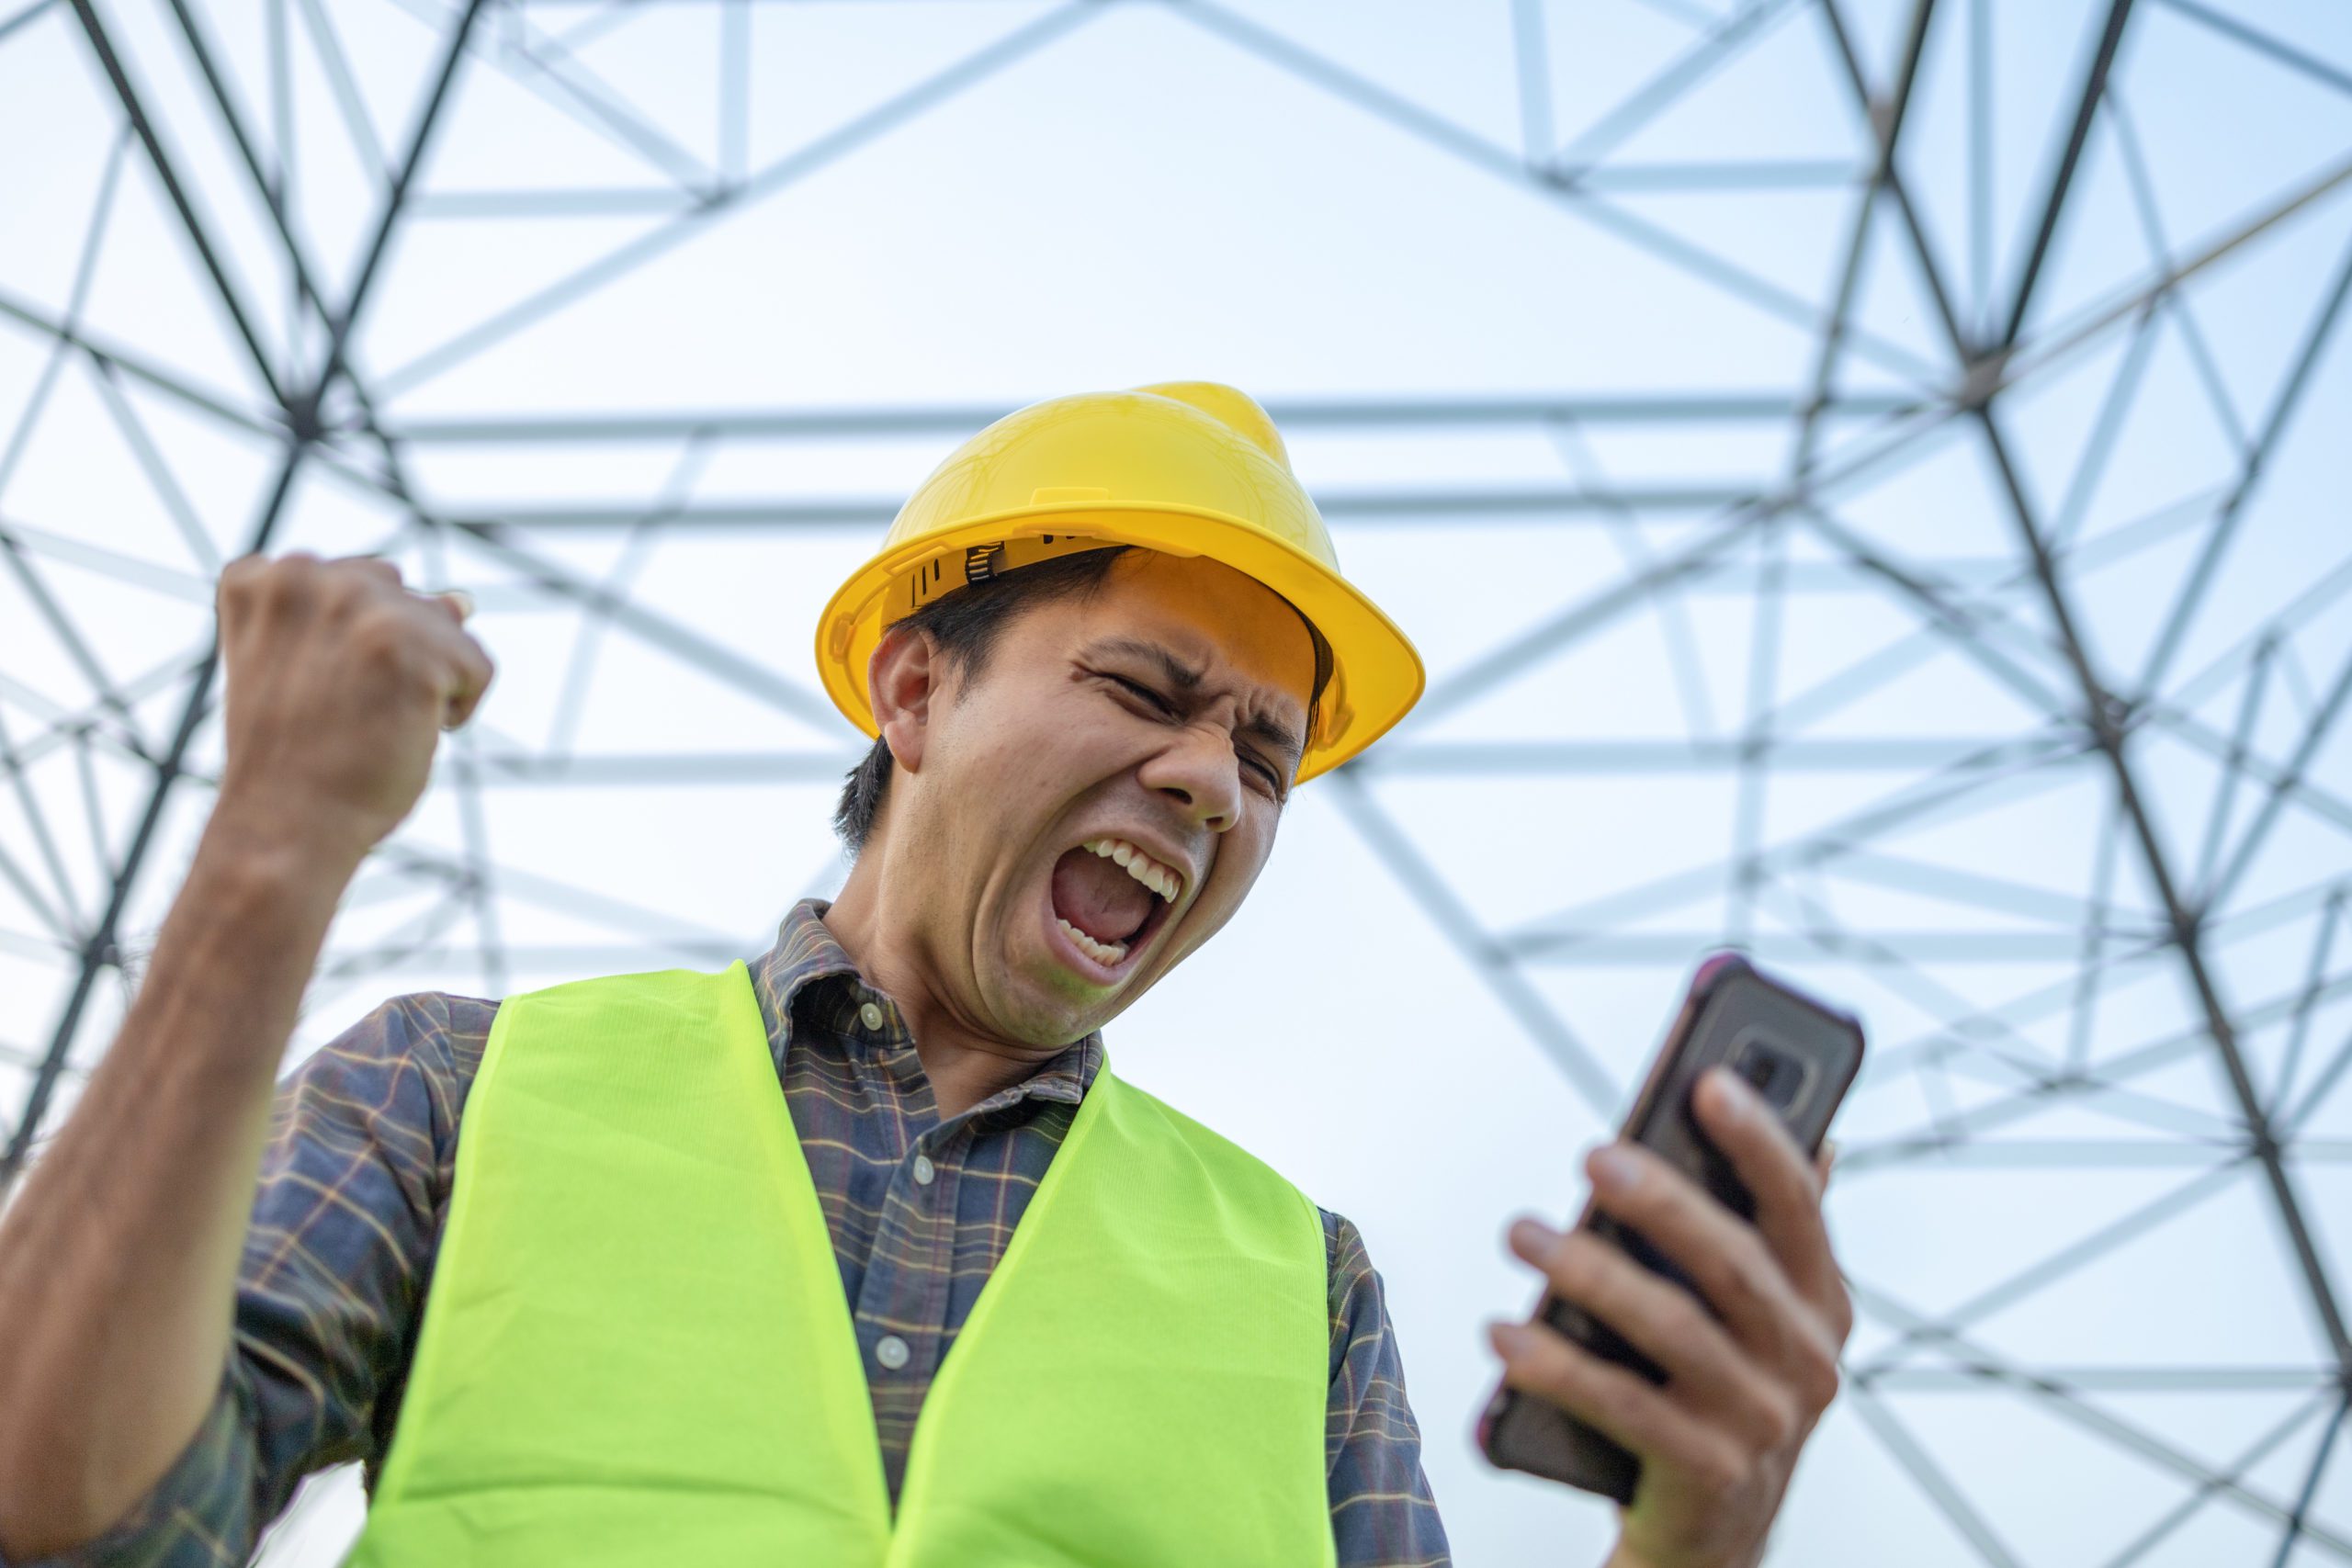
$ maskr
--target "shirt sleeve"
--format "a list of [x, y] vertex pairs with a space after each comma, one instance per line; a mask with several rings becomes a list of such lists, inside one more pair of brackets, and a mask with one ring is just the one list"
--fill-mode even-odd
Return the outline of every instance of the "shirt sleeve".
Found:
[[352, 1460], [366, 1461], [370, 1485], [390, 1433], [453, 1171], [458, 1114], [496, 1008], [492, 1003], [430, 993], [389, 1000], [305, 1062], [277, 1088], [239, 1274], [232, 1349], [219, 1392], [191, 1442], [145, 1497], [96, 1541], [17, 1568], [206, 1568], [245, 1563], [305, 1474]]
[[1420, 1457], [1420, 1435], [1408, 1399], [1397, 1338], [1385, 1308], [1384, 1285], [1353, 1224], [1327, 1211], [1322, 1215], [1329, 1262], [1330, 1335], [1327, 1444], [1328, 1491], [1340, 1568], [1449, 1568], [1449, 1545]]

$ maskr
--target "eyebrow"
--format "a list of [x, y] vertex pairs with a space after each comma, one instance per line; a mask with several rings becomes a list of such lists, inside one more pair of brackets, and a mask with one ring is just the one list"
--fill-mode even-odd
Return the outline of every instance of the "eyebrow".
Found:
[[[1171, 650], [1157, 643], [1139, 638], [1121, 637], [1097, 640], [1084, 650], [1088, 655], [1122, 654], [1157, 664], [1168, 681], [1182, 693], [1195, 692], [1204, 679], [1204, 671], [1183, 663]], [[1294, 773], [1303, 753], [1303, 743], [1286, 726], [1272, 718], [1259, 716], [1243, 723], [1241, 732], [1269, 742], [1286, 757]]]

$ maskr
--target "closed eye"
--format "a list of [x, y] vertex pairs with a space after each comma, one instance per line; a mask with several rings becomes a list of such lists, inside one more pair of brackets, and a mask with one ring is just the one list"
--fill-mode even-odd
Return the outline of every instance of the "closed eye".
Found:
[[[1104, 677], [1151, 704], [1165, 716], [1172, 717], [1178, 714], [1174, 705], [1154, 689], [1138, 682], [1118, 675], [1106, 672]], [[1282, 777], [1271, 765], [1255, 757], [1243, 753], [1243, 761], [1264, 777], [1271, 791], [1278, 800], [1281, 795]]]
[[1105, 677], [1151, 703], [1163, 713], [1171, 715], [1175, 713], [1174, 705], [1155, 690], [1137, 682], [1114, 674]]

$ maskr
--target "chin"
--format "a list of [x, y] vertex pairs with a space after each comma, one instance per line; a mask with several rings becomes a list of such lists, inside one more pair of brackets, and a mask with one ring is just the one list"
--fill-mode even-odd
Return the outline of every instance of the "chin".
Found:
[[1125, 997], [1108, 998], [1075, 981], [1050, 954], [1025, 954], [1001, 971], [992, 1010], [1008, 1038], [1040, 1048], [1063, 1048], [1082, 1039], [1125, 1008]]

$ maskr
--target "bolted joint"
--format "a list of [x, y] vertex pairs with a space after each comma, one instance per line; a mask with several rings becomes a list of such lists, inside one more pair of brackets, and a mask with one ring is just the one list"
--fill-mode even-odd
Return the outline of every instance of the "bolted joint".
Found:
[[316, 389], [297, 395], [288, 400], [284, 410], [288, 429], [298, 443], [308, 446], [320, 440], [325, 431], [321, 417], [321, 398]]
[[2102, 743], [2112, 744], [2120, 741], [2129, 731], [2134, 720], [2135, 705], [2128, 699], [2112, 693], [2101, 693], [2091, 705], [2090, 721], [2094, 731]]
[[1959, 408], [1973, 412], [1984, 410], [2004, 387], [2011, 351], [2004, 347], [1994, 347], [1967, 359], [1960, 385], [1954, 389], [1953, 400]]

